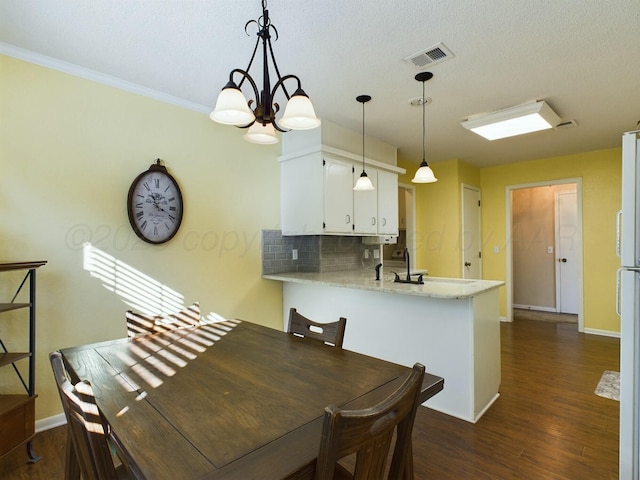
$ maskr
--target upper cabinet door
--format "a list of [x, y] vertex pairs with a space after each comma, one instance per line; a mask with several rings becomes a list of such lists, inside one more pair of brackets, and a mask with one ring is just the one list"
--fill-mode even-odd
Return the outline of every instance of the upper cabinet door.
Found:
[[326, 233], [353, 233], [353, 165], [348, 163], [341, 162], [325, 157], [324, 174], [324, 229]]
[[379, 170], [377, 180], [377, 200], [378, 220], [378, 234], [385, 235], [398, 235], [398, 175], [395, 173]]
[[[367, 191], [353, 191], [354, 217], [354, 230], [355, 234], [375, 235], [379, 232], [377, 200], [378, 178], [379, 172], [372, 168], [366, 168], [367, 175], [376, 189], [375, 190]], [[352, 189], [360, 176], [361, 170], [355, 169], [353, 176]]]

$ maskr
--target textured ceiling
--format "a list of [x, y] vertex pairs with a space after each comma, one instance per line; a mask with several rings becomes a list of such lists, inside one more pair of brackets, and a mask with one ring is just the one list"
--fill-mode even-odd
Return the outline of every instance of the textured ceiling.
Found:
[[[401, 0], [272, 0], [267, 7], [280, 38], [272, 44], [281, 74], [298, 74], [320, 117], [360, 132], [362, 109], [355, 96], [368, 93], [373, 99], [366, 107], [366, 133], [398, 147], [400, 154], [418, 163], [421, 156], [421, 109], [409, 105], [410, 100], [421, 95], [422, 85], [413, 79], [418, 70], [402, 58], [442, 42], [455, 56], [428, 69], [435, 77], [425, 85], [432, 103], [427, 106], [427, 159], [431, 164], [455, 157], [476, 165], [490, 165], [616, 147], [623, 132], [635, 129], [640, 116], [640, 5], [637, 0]], [[0, 53], [31, 52], [79, 66], [188, 101], [203, 112], [210, 110], [231, 69], [246, 67], [255, 42], [255, 28], [244, 33], [244, 23], [261, 15], [260, 0], [0, 0]], [[541, 132], [490, 142], [462, 128], [459, 123], [468, 116], [540, 99], [546, 100], [563, 120], [576, 120], [578, 127]], [[250, 72], [261, 78], [260, 67]]]

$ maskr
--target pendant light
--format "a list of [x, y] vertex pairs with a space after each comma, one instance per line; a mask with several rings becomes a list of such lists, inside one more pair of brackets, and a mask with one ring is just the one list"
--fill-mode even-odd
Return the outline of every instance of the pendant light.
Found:
[[365, 170], [365, 118], [364, 105], [371, 100], [371, 96], [367, 95], [361, 95], [355, 98], [358, 102], [362, 103], [362, 132], [363, 130], [362, 140], [363, 144], [362, 149], [362, 154], [363, 170], [354, 187], [353, 190], [358, 191], [370, 191], [375, 189], [372, 183]]
[[421, 101], [422, 109], [422, 161], [414, 177], [411, 181], [414, 183], [432, 183], [438, 181], [426, 160], [425, 150], [426, 148], [425, 134], [426, 136], [425, 117], [425, 109], [427, 101], [425, 94], [425, 82], [432, 78], [433, 74], [430, 72], [420, 72], [415, 77], [416, 80], [422, 82], [422, 97]]
[[[254, 24], [258, 26], [257, 39], [254, 50], [246, 70], [235, 68], [230, 73], [228, 83], [224, 86], [217, 99], [215, 107], [209, 117], [218, 123], [250, 129], [243, 137], [252, 143], [270, 144], [279, 142], [274, 130], [285, 132], [292, 130], [304, 130], [316, 128], [320, 125], [320, 121], [316, 116], [312, 103], [302, 88], [300, 79], [295, 75], [281, 76], [275, 60], [271, 42], [271, 32], [275, 33], [276, 41], [278, 34], [276, 28], [271, 24], [266, 0], [262, 0], [262, 16], [257, 20], [251, 20], [245, 24], [245, 33], [249, 25]], [[256, 82], [249, 73], [260, 44], [262, 44], [262, 88], [259, 92]], [[277, 121], [275, 117], [281, 107], [273, 100], [279, 88], [288, 100], [283, 116]], [[253, 99], [248, 102], [240, 89], [246, 79], [253, 91]], [[269, 57], [277, 76], [277, 81], [272, 89], [270, 84]], [[289, 80], [296, 81], [296, 89], [291, 96], [283, 83]], [[240, 82], [234, 81], [234, 75], [241, 77]]]

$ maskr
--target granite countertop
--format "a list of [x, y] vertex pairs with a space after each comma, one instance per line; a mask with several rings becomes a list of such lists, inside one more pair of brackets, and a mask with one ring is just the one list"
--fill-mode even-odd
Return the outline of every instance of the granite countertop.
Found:
[[[491, 289], [498, 288], [505, 283], [501, 281], [485, 280], [471, 280], [451, 278], [423, 276], [423, 285], [413, 284], [395, 283], [393, 273], [382, 273], [379, 281], [375, 281], [375, 271], [370, 269], [350, 271], [317, 273], [283, 273], [263, 275], [263, 278], [273, 280], [285, 282], [305, 283], [390, 293], [448, 299], [460, 299], [469, 298]], [[406, 278], [406, 274], [400, 274], [400, 278]]]

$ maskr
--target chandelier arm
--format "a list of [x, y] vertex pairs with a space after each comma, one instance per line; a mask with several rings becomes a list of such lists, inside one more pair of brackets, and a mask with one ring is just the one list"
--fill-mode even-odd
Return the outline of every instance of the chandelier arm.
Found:
[[245, 79], [249, 81], [253, 89], [256, 101], [259, 102], [259, 94], [256, 83], [247, 71], [240, 69], [235, 69], [230, 72], [229, 79], [229, 84], [236, 84], [233, 80], [233, 74], [238, 73], [243, 77], [238, 87], [239, 89]]
[[[249, 72], [250, 69], [254, 60], [260, 41], [260, 37], [258, 37], [249, 62], [245, 70], [245, 72]], [[244, 81], [244, 76], [243, 78], [237, 87], [241, 88]], [[258, 101], [259, 100], [257, 96], [256, 97], [256, 101]], [[254, 22], [256, 21], [254, 20], [248, 23]]]
[[[268, 39], [268, 46], [272, 62], [278, 78], [278, 81], [282, 79], [275, 57], [272, 46], [270, 36]], [[282, 87], [283, 91], [287, 100], [289, 100], [290, 96], [283, 83]], [[300, 83], [298, 79], [298, 88], [300, 88]], [[273, 27], [276, 32], [276, 40], [277, 38], [277, 30]], [[275, 93], [275, 88], [271, 91]]]
[[[301, 90], [301, 83], [300, 79], [295, 75], [291, 74], [280, 78], [276, 83], [270, 93], [271, 100], [275, 97], [277, 89], [281, 87], [286, 95], [286, 90], [284, 86], [284, 82], [289, 79], [294, 78], [297, 82], [297, 90]], [[272, 122], [275, 129], [281, 132], [285, 133], [289, 131], [289, 130], [281, 128], [277, 123], [275, 119], [275, 113], [277, 113], [277, 109], [272, 116]], [[289, 96], [287, 94], [287, 100], [289, 100]]]

